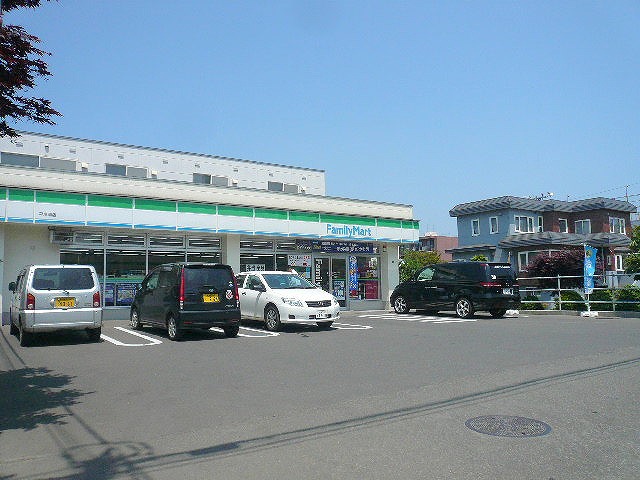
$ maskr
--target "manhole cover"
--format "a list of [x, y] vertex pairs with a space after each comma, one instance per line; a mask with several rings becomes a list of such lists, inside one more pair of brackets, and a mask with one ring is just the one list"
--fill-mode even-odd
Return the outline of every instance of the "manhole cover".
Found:
[[479, 433], [496, 436], [513, 437], [533, 437], [546, 435], [551, 432], [551, 427], [547, 424], [538, 420], [515, 416], [510, 416], [494, 415], [492, 416], [482, 416], [473, 418], [466, 421], [465, 425], [469, 428]]

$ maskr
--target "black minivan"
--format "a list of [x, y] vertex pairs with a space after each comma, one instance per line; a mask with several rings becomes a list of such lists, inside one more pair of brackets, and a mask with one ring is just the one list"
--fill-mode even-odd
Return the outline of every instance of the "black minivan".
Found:
[[396, 313], [408, 313], [410, 309], [423, 309], [433, 313], [443, 310], [455, 310], [460, 319], [472, 317], [476, 311], [487, 311], [494, 317], [503, 317], [508, 309], [517, 309], [520, 304], [520, 294], [515, 272], [509, 263], [494, 263], [471, 261], [455, 261], [451, 262], [429, 265], [421, 269], [413, 278], [398, 285], [391, 294], [391, 303]]
[[130, 315], [130, 326], [138, 331], [143, 325], [150, 325], [167, 329], [170, 340], [180, 340], [183, 330], [207, 330], [213, 327], [221, 327], [228, 338], [238, 336], [240, 320], [239, 294], [233, 270], [229, 265], [204, 263], [170, 263], [158, 266], [146, 276], [131, 306]]

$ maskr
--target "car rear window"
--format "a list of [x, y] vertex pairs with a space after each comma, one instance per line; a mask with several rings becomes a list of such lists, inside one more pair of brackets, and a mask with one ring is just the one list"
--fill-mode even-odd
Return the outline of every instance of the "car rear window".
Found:
[[233, 276], [230, 269], [222, 266], [218, 267], [214, 266], [191, 266], [184, 268], [185, 282], [185, 288], [187, 292], [199, 292], [205, 289], [210, 290], [212, 289], [217, 292], [223, 292], [228, 289], [233, 287]]
[[95, 284], [91, 269], [87, 268], [55, 268], [41, 267], [35, 269], [32, 282], [32, 287], [37, 290], [86, 290], [94, 288]]
[[510, 264], [488, 264], [490, 278], [501, 279], [507, 279], [511, 280], [515, 279], [515, 273], [513, 269]]

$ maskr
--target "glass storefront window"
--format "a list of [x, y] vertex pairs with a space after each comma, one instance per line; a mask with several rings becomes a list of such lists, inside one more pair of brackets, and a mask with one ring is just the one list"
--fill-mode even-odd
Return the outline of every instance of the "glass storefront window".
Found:
[[60, 263], [64, 265], [80, 264], [81, 265], [90, 265], [94, 267], [99, 277], [102, 277], [104, 272], [104, 249], [60, 249]]
[[240, 255], [240, 272], [251, 271], [265, 271], [274, 270], [274, 254], [243, 253], [242, 253]]
[[349, 271], [350, 279], [350, 297], [355, 299], [370, 300], [378, 300], [380, 288], [379, 267], [378, 257], [360, 256], [355, 257], [350, 257], [350, 267]]
[[221, 254], [218, 252], [188, 252], [187, 255], [187, 261], [190, 262], [216, 263], [221, 263]]
[[147, 272], [150, 271], [159, 265], [166, 263], [181, 262], [185, 262], [185, 253], [182, 251], [149, 251], [148, 256], [148, 268]]
[[107, 250], [106, 277], [104, 293], [104, 306], [127, 306], [131, 304], [136, 293], [145, 275], [146, 269], [146, 256], [144, 250]]
[[149, 247], [160, 247], [183, 248], [185, 241], [184, 237], [170, 237], [151, 236], [149, 239]]
[[267, 240], [256, 240], [250, 239], [252, 240], [240, 240], [240, 249], [263, 250], [273, 250], [274, 246], [273, 241]]
[[108, 245], [118, 246], [119, 245], [145, 246], [145, 235], [110, 234], [108, 237]]
[[203, 237], [205, 238], [195, 237], [191, 237], [187, 239], [189, 249], [190, 248], [215, 248], [219, 249], [221, 246], [221, 242], [220, 238], [211, 238]]
[[74, 237], [73, 243], [98, 245], [102, 245], [104, 240], [102, 232], [75, 232]]

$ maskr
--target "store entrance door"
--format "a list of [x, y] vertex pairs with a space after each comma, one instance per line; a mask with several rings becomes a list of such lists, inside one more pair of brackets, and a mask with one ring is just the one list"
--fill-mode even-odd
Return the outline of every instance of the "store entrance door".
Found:
[[347, 279], [346, 258], [316, 257], [314, 261], [314, 282], [324, 290], [330, 293], [336, 297], [341, 307], [346, 307]]

